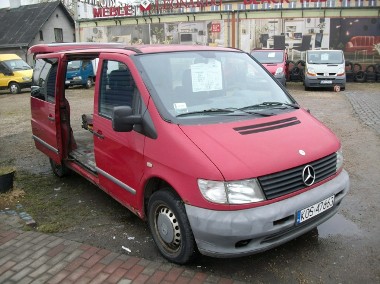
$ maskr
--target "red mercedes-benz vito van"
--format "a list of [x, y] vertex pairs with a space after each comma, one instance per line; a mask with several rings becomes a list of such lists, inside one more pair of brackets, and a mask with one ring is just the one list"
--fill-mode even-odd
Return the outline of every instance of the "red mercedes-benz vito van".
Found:
[[[37, 45], [30, 48], [30, 52], [36, 54], [31, 97], [32, 132], [36, 147], [48, 156], [55, 174], [62, 177], [71, 169], [94, 183], [148, 223], [158, 249], [170, 261], [182, 264], [191, 260], [199, 253], [219, 257], [234, 257], [252, 254], [280, 245], [314, 228], [334, 215], [349, 190], [349, 176], [342, 166], [343, 160], [340, 142], [334, 134], [295, 101], [249, 54], [235, 49], [200, 46], [179, 46], [175, 45], [130, 47], [118, 44], [80, 44]], [[65, 91], [65, 77], [68, 61], [99, 59], [93, 98], [83, 105], [82, 125], [76, 125], [77, 118], [70, 112], [70, 100]]]

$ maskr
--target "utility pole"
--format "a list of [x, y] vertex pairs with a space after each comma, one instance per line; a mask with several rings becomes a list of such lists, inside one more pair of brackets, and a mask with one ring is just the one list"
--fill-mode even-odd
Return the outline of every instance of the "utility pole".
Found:
[[80, 40], [79, 28], [78, 17], [78, 0], [73, 0], [73, 10], [74, 14], [75, 30], [75, 42], [79, 42]]

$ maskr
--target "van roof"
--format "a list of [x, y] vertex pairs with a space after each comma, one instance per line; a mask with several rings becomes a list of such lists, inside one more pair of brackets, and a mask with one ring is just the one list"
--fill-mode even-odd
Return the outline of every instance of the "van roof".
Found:
[[1, 61], [10, 60], [17, 59], [21, 59], [18, 55], [14, 54], [0, 54], [0, 59]]
[[105, 52], [105, 49], [114, 49], [127, 50], [132, 51], [136, 53], [145, 53], [177, 51], [196, 50], [218, 50], [233, 51], [231, 50], [240, 51], [232, 48], [217, 47], [213, 47], [197, 45], [144, 45], [132, 46], [120, 43], [99, 43], [87, 42], [85, 43], [74, 43], [52, 44], [43, 44], [35, 45], [29, 48], [28, 53], [38, 55], [36, 54], [51, 53], [59, 52], [82, 51], [90, 52], [96, 50], [97, 52], [101, 51]]

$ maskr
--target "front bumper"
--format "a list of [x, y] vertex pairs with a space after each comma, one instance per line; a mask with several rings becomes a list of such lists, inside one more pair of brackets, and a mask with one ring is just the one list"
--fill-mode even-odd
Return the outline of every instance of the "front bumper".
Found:
[[[339, 86], [344, 88], [346, 83], [346, 78], [343, 76], [327, 78], [323, 77], [313, 76], [305, 76], [304, 83], [306, 87], [317, 88], [323, 88], [330, 87]], [[322, 82], [332, 82], [326, 84]]]
[[[337, 177], [321, 185], [303, 193], [281, 201], [264, 206], [244, 210], [230, 211], [215, 211], [196, 207], [189, 205], [185, 205], [187, 213], [198, 248], [202, 254], [217, 257], [238, 257], [252, 254], [272, 248], [289, 241], [309, 231], [333, 216], [338, 210], [340, 203], [349, 190], [349, 177], [346, 171], [343, 170]], [[296, 225], [296, 212], [325, 199], [335, 194], [334, 206], [330, 209], [299, 225]]]
[[84, 80], [76, 80], [70, 79], [72, 80], [66, 80], [65, 83], [66, 86], [83, 85], [86, 84], [82, 81]]

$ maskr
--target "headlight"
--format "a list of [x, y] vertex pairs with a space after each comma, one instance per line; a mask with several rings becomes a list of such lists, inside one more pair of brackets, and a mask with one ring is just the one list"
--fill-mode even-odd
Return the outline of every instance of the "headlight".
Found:
[[198, 186], [203, 196], [208, 200], [215, 203], [224, 204], [244, 204], [257, 202], [265, 200], [264, 195], [256, 179], [251, 179], [247, 180], [226, 182], [216, 181], [212, 181], [200, 179], [198, 181]]
[[337, 74], [337, 76], [344, 76], [345, 74], [345, 70], [343, 68], [339, 68]]
[[337, 157], [336, 170], [337, 172], [343, 165], [343, 157], [342, 148], [340, 148], [336, 153]]
[[277, 68], [277, 69], [275, 73], [275, 75], [277, 75], [283, 73], [283, 69], [284, 68], [281, 67]]
[[22, 77], [23, 81], [31, 81], [31, 78], [29, 77]]
[[317, 75], [314, 69], [312, 68], [308, 68], [307, 70], [307, 74], [311, 76], [316, 76]]

